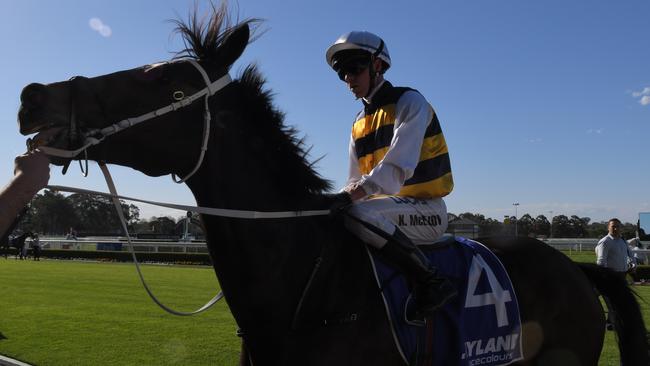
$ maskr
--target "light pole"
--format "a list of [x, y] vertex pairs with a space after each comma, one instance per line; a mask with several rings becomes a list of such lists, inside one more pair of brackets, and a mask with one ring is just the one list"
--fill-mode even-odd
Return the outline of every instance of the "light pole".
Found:
[[518, 222], [517, 209], [520, 203], [516, 202], [512, 204], [515, 208], [515, 236], [518, 236]]
[[552, 227], [553, 215], [553, 211], [551, 210], [549, 211], [550, 215], [550, 229], [549, 238], [552, 238]]

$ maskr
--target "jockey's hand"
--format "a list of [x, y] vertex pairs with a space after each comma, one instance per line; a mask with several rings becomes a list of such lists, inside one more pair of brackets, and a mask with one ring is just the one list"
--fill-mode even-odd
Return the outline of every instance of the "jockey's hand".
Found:
[[21, 191], [33, 195], [48, 184], [50, 175], [49, 164], [49, 158], [44, 153], [36, 151], [24, 154], [15, 158], [14, 177], [14, 181]]
[[353, 201], [357, 201], [367, 197], [368, 196], [366, 192], [362, 186], [357, 186], [355, 189], [350, 192], [350, 196], [352, 200]]
[[344, 191], [349, 193], [352, 200], [353, 201], [357, 201], [366, 198], [368, 195], [364, 188], [357, 182], [358, 183], [355, 183], [351, 184], [344, 188]]
[[330, 215], [335, 216], [339, 214], [345, 210], [348, 206], [352, 204], [352, 200], [350, 194], [346, 192], [341, 192], [343, 193], [334, 194], [330, 196], [331, 200], [330, 205]]

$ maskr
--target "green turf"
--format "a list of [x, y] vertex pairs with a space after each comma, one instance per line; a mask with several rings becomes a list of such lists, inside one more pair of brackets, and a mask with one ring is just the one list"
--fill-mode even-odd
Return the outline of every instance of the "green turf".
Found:
[[[176, 317], [163, 312], [149, 299], [138, 281], [133, 264], [85, 263], [65, 261], [20, 261], [0, 259], [0, 353], [21, 360], [40, 366], [99, 365], [235, 365], [238, 359], [239, 341], [235, 334], [236, 326], [225, 303], [221, 302], [205, 313], [191, 317]], [[212, 268], [145, 266], [143, 270], [153, 292], [166, 304], [178, 310], [189, 311], [202, 305], [216, 293], [216, 280]]]
[[596, 256], [594, 251], [589, 250], [587, 251], [562, 251], [562, 252], [574, 261], [577, 262], [591, 263], [595, 263], [596, 261]]
[[[191, 317], [176, 317], [163, 312], [148, 298], [139, 282], [133, 264], [127, 264], [55, 261], [18, 261], [0, 259], [0, 353], [38, 366], [103, 365], [237, 365], [239, 350], [239, 340], [235, 335], [236, 326], [225, 303], [220, 303], [205, 313]], [[143, 270], [151, 288], [164, 303], [182, 311], [192, 310], [209, 300], [217, 291], [215, 275], [211, 268], [174, 266], [145, 266]], [[607, 332], [606, 343], [601, 356], [600, 365], [619, 365], [619, 360], [613, 332]], [[650, 287], [634, 287], [643, 299], [641, 304], [646, 322], [650, 329]], [[591, 252], [565, 252], [574, 261], [595, 262], [595, 255]]]

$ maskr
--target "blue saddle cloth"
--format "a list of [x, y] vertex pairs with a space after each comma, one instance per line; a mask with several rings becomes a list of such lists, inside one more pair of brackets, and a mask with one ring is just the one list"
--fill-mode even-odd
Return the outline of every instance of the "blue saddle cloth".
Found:
[[506, 365], [522, 359], [521, 334], [521, 323], [518, 304], [510, 279], [499, 259], [481, 243], [456, 236], [451, 242], [424, 253], [441, 275], [451, 279], [458, 286], [459, 294], [425, 322], [411, 319], [414, 307], [406, 280], [392, 268], [387, 265], [375, 254], [369, 251], [376, 278], [382, 294], [397, 346], [407, 365], [471, 366], [475, 365], [488, 366]]

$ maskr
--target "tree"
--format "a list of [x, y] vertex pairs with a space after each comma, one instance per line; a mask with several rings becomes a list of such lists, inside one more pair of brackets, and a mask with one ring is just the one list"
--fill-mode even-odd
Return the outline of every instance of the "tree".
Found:
[[[72, 194], [68, 198], [75, 210], [79, 215], [79, 220], [76, 226], [79, 230], [88, 232], [99, 233], [111, 233], [122, 234], [122, 227], [114, 205], [111, 199], [107, 197], [98, 195], [78, 194]], [[122, 201], [120, 202], [127, 225], [131, 226], [139, 220], [139, 208], [134, 205], [128, 205]]]
[[607, 226], [607, 222], [595, 222], [590, 224], [587, 228], [587, 237], [594, 238], [600, 238], [606, 235], [607, 235], [608, 231]]
[[535, 218], [534, 223], [534, 231], [537, 236], [543, 236], [550, 237], [550, 230], [551, 225], [547, 218], [543, 215], [539, 215]]
[[591, 219], [587, 217], [581, 218], [576, 215], [572, 215], [569, 220], [570, 230], [570, 237], [577, 238], [582, 238], [587, 236], [587, 228], [588, 224]]
[[71, 203], [61, 193], [45, 190], [42, 194], [38, 194], [31, 202], [29, 216], [29, 223], [31, 230], [40, 233], [50, 235], [61, 235], [67, 232], [69, 227], [73, 226], [78, 220], [78, 215]]
[[519, 236], [529, 236], [534, 233], [535, 224], [535, 220], [527, 213], [525, 215], [521, 216], [517, 222], [517, 232]]
[[622, 226], [621, 230], [621, 234], [624, 239], [628, 240], [637, 236], [637, 231], [638, 227], [634, 224], [628, 223], [624, 223]]
[[176, 223], [172, 218], [168, 217], [153, 217], [148, 221], [150, 222], [151, 232], [159, 234], [170, 235], [174, 235], [175, 227], [176, 227]]
[[480, 214], [475, 214], [467, 212], [457, 216], [459, 217], [471, 220], [475, 222], [479, 225], [479, 229], [482, 236], [501, 234], [503, 231], [503, 224], [500, 222], [491, 218], [486, 219], [484, 215]]
[[552, 227], [552, 236], [555, 238], [561, 238], [565, 237], [566, 238], [571, 237], [571, 226], [569, 222], [569, 218], [564, 215], [559, 215], [554, 217], [553, 216]]

